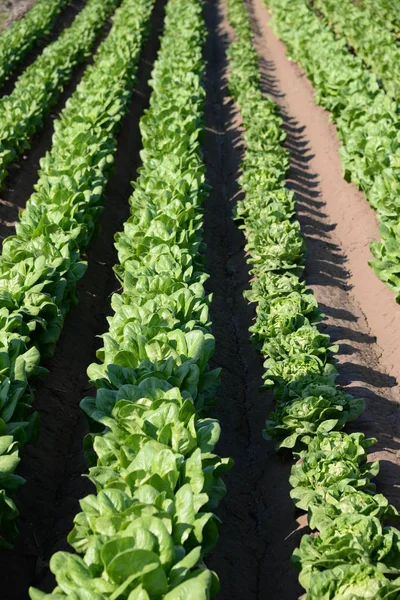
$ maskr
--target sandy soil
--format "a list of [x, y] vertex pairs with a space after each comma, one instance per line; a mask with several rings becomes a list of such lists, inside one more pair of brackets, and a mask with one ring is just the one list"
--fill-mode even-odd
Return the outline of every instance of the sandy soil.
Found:
[[22, 18], [28, 10], [32, 7], [36, 0], [0, 0], [0, 18], [1, 22], [0, 27], [0, 32], [10, 26], [13, 22]]
[[367, 401], [366, 412], [352, 427], [378, 438], [378, 451], [373, 456], [381, 459], [381, 473], [378, 479], [380, 490], [399, 506], [400, 502], [399, 474], [400, 420], [398, 380], [400, 376], [400, 346], [398, 342], [400, 327], [400, 308], [389, 289], [377, 279], [367, 262], [370, 257], [369, 242], [379, 237], [375, 214], [361, 192], [343, 180], [339, 154], [339, 143], [334, 124], [330, 123], [328, 113], [314, 104], [312, 86], [299, 66], [288, 60], [285, 55], [285, 46], [276, 37], [268, 25], [269, 15], [261, 0], [254, 0], [249, 6], [252, 15], [257, 49], [259, 53], [265, 91], [271, 94], [282, 109], [288, 133], [287, 146], [291, 154], [291, 167], [288, 184], [297, 194], [299, 216], [307, 246], [306, 277], [327, 317], [323, 328], [340, 344], [339, 359], [340, 383], [351, 389], [352, 393], [365, 397]]
[[[252, 310], [241, 298], [248, 281], [243, 252], [243, 237], [231, 221], [231, 206], [237, 198], [237, 170], [240, 157], [240, 121], [225, 88], [226, 66], [225, 45], [231, 34], [221, 3], [217, 6], [208, 4], [208, 28], [213, 38], [208, 41], [208, 129], [205, 144], [209, 180], [214, 189], [206, 208], [205, 233], [209, 248], [210, 289], [214, 292], [213, 330], [217, 340], [216, 362], [225, 368], [217, 415], [222, 424], [223, 436], [219, 451], [235, 458], [237, 468], [227, 477], [228, 495], [220, 512], [223, 519], [219, 544], [209, 563], [220, 574], [222, 587], [219, 598], [267, 598], [294, 599], [300, 592], [296, 574], [289, 562], [291, 553], [305, 529], [303, 519], [294, 520], [287, 483], [290, 467], [275, 456], [273, 447], [261, 440], [262, 424], [271, 407], [272, 399], [258, 392], [262, 369], [259, 357], [248, 344], [247, 329], [253, 317]], [[337, 135], [327, 113], [314, 104], [312, 87], [299, 67], [286, 58], [284, 45], [274, 36], [268, 25], [269, 15], [260, 0], [249, 4], [264, 89], [282, 108], [291, 160], [288, 186], [296, 192], [298, 214], [307, 245], [306, 279], [327, 316], [321, 328], [340, 344], [339, 359], [340, 383], [367, 400], [365, 413], [352, 427], [378, 439], [377, 450], [371, 457], [381, 459], [381, 472], [377, 480], [380, 489], [399, 507], [399, 412], [397, 380], [399, 374], [397, 337], [400, 321], [400, 310], [389, 290], [378, 280], [367, 264], [370, 240], [377, 238], [377, 226], [374, 213], [361, 193], [342, 179]]]
[[[118, 261], [112, 240], [115, 232], [120, 230], [129, 213], [128, 199], [132, 190], [130, 182], [135, 179], [140, 160], [141, 137], [138, 127], [139, 120], [148, 104], [150, 89], [147, 82], [159, 47], [158, 38], [162, 27], [164, 0], [157, 0], [152, 19], [152, 35], [142, 54], [129, 112], [122, 122], [113, 174], [106, 189], [106, 205], [101, 220], [101, 234], [90, 245], [86, 256], [90, 267], [78, 286], [79, 305], [73, 307], [68, 316], [54, 356], [46, 365], [51, 373], [36, 382], [35, 407], [41, 415], [40, 436], [36, 443], [24, 449], [20, 472], [28, 480], [17, 497], [21, 516], [18, 522], [20, 533], [14, 551], [0, 553], [0, 577], [3, 582], [1, 600], [28, 600], [27, 589], [32, 584], [48, 591], [54, 587], [54, 581], [48, 567], [49, 558], [55, 551], [69, 549], [65, 537], [71, 529], [73, 518], [79, 509], [78, 500], [94, 489], [82, 475], [86, 470], [83, 457], [83, 438], [87, 430], [79, 406], [80, 399], [95, 392], [88, 386], [86, 368], [95, 358], [95, 352], [102, 342], [95, 337], [107, 330], [106, 316], [110, 313], [110, 295], [119, 287], [111, 267]], [[13, 195], [28, 195], [23, 177], [15, 177]], [[28, 157], [29, 169], [33, 174], [37, 156]]]
[[[219, 512], [222, 522], [218, 545], [206, 563], [219, 574], [222, 588], [218, 599], [293, 600], [302, 592], [289, 559], [306, 528], [304, 516], [295, 515], [289, 493], [290, 460], [277, 455], [272, 444], [262, 440], [261, 428], [274, 403], [271, 394], [259, 392], [263, 362], [250, 343], [248, 329], [254, 318], [254, 309], [242, 297], [250, 283], [244, 252], [244, 238], [232, 220], [232, 208], [240, 198], [237, 180], [242, 151], [240, 117], [226, 89], [227, 64], [226, 47], [233, 34], [226, 22], [224, 0], [206, 0], [205, 13], [209, 34], [204, 55], [207, 59], [204, 155], [212, 191], [205, 205], [204, 231], [209, 291], [214, 293], [211, 314], [216, 342], [214, 365], [223, 367], [222, 383], [214, 415], [220, 419], [223, 433], [217, 451], [235, 459], [235, 467], [226, 478], [228, 492]], [[396, 343], [400, 325], [400, 311], [391, 294], [367, 266], [368, 243], [377, 237], [376, 217], [361, 193], [342, 179], [336, 132], [326, 112], [314, 105], [312, 88], [300, 68], [285, 57], [285, 47], [268, 28], [268, 14], [260, 0], [249, 4], [265, 90], [281, 105], [292, 163], [287, 185], [296, 192], [299, 218], [307, 244], [306, 277], [327, 317], [322, 327], [340, 344], [339, 360], [340, 382], [368, 400], [366, 413], [353, 427], [378, 438], [377, 457], [383, 461], [378, 486], [399, 507], [399, 411], [397, 382], [400, 369], [400, 346]], [[116, 285], [111, 268], [116, 259], [112, 238], [128, 215], [127, 200], [139, 161], [140, 137], [137, 123], [150, 97], [147, 83], [158, 46], [157, 33], [162, 26], [163, 0], [159, 0], [154, 15], [152, 36], [142, 59], [135, 94], [120, 135], [114, 175], [107, 189], [107, 202], [100, 235], [88, 249], [89, 270], [78, 289], [80, 303], [69, 314], [53, 360], [49, 361], [50, 374], [37, 382], [36, 406], [41, 416], [41, 434], [37, 443], [25, 449], [20, 473], [29, 479], [19, 496], [21, 534], [13, 552], [0, 554], [3, 600], [27, 600], [27, 586], [34, 584], [49, 590], [53, 584], [47, 561], [54, 550], [67, 548], [65, 538], [78, 507], [78, 501], [90, 487], [80, 475], [85, 469], [81, 443], [86, 429], [77, 404], [83, 395], [94, 392], [87, 387], [86, 366], [93, 360], [99, 343], [94, 337], [105, 330], [110, 296]], [[50, 117], [45, 132], [36, 138], [25, 160], [12, 168], [0, 201], [0, 235], [11, 235], [18, 207], [23, 207], [36, 182], [39, 159], [50, 146], [53, 120], [80, 79], [80, 69]]]
[[205, 54], [208, 61], [207, 80], [205, 155], [207, 178], [213, 189], [205, 205], [204, 235], [207, 246], [207, 272], [211, 275], [208, 286], [213, 293], [211, 315], [216, 343], [215, 364], [223, 368], [222, 384], [215, 416], [221, 420], [222, 438], [218, 447], [219, 454], [233, 456], [235, 467], [226, 478], [228, 493], [219, 512], [223, 522], [220, 531], [220, 540], [207, 564], [217, 572], [221, 580], [220, 600], [267, 598], [292, 599], [298, 596], [300, 589], [296, 574], [290, 564], [290, 557], [300, 538], [302, 524], [295, 522], [288, 481], [291, 463], [276, 455], [273, 444], [262, 440], [261, 430], [266, 417], [272, 407], [272, 395], [259, 392], [262, 373], [262, 360], [249, 341], [248, 329], [254, 317], [254, 308], [243, 299], [243, 290], [249, 287], [249, 277], [244, 252], [244, 237], [231, 218], [235, 202], [239, 199], [237, 182], [239, 162], [241, 158], [240, 119], [226, 89], [227, 64], [225, 50], [231, 32], [226, 22], [223, 3], [207, 0], [206, 5], [206, 19], [209, 35]]

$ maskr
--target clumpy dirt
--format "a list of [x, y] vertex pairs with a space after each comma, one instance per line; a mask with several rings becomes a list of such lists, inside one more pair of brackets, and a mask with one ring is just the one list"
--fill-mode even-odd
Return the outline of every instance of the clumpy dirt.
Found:
[[0, 553], [0, 575], [2, 582], [2, 600], [27, 600], [30, 584], [50, 592], [55, 584], [47, 562], [55, 551], [69, 549], [65, 538], [72, 527], [73, 518], [79, 510], [79, 499], [95, 490], [88, 480], [81, 475], [86, 471], [83, 455], [83, 438], [86, 433], [86, 426], [78, 404], [85, 395], [93, 395], [95, 391], [88, 386], [86, 367], [95, 360], [95, 352], [102, 342], [96, 337], [108, 329], [106, 318], [110, 313], [110, 296], [119, 286], [111, 268], [118, 261], [113, 239], [115, 232], [120, 230], [129, 213], [128, 199], [132, 192], [131, 181], [135, 178], [140, 162], [141, 139], [138, 124], [141, 116], [148, 105], [150, 90], [147, 82], [158, 51], [164, 13], [164, 0], [158, 0], [153, 12], [151, 37], [146, 45], [140, 61], [136, 84], [127, 116], [122, 121], [113, 175], [107, 187], [105, 210], [101, 219], [101, 234], [90, 245], [86, 257], [90, 267], [78, 286], [79, 304], [71, 309], [53, 357], [46, 365], [50, 373], [35, 382], [36, 391], [34, 407], [40, 413], [40, 434], [37, 442], [24, 448], [19, 473], [28, 480], [18, 493], [17, 504], [21, 515], [17, 522], [20, 532], [13, 551]]
[[[296, 573], [290, 564], [290, 556], [306, 529], [304, 518], [295, 519], [289, 495], [288, 479], [291, 463], [277, 456], [272, 445], [262, 440], [261, 427], [273, 404], [270, 395], [259, 391], [262, 371], [261, 358], [249, 344], [248, 328], [254, 317], [253, 308], [242, 299], [249, 280], [243, 248], [245, 239], [232, 221], [232, 209], [238, 198], [237, 174], [242, 150], [240, 139], [240, 119], [226, 89], [227, 64], [225, 50], [232, 33], [226, 21], [224, 2], [217, 3], [207, 2], [206, 9], [209, 36], [206, 52], [208, 60], [205, 153], [208, 180], [213, 188], [205, 207], [205, 239], [208, 245], [207, 269], [210, 274], [209, 289], [214, 293], [211, 313], [216, 344], [215, 364], [224, 367], [218, 407], [215, 413], [222, 423], [222, 438], [218, 448], [220, 454], [233, 456], [237, 465], [226, 478], [228, 493], [220, 511], [222, 522], [218, 546], [207, 563], [221, 578], [220, 598], [266, 598], [293, 599], [301, 593]], [[355, 395], [366, 398], [366, 412], [346, 430], [360, 431], [379, 440], [371, 459], [381, 460], [381, 472], [377, 479], [378, 489], [400, 508], [399, 471], [399, 400], [397, 382], [400, 371], [398, 338], [400, 310], [392, 294], [376, 277], [368, 265], [370, 241], [378, 237], [376, 219], [364, 196], [342, 178], [337, 134], [328, 114], [314, 104], [312, 87], [299, 67], [287, 59], [284, 46], [268, 27], [269, 16], [261, 0], [253, 0], [248, 5], [260, 61], [263, 88], [281, 107], [291, 160], [287, 184], [296, 194], [298, 215], [307, 246], [306, 281], [313, 290], [326, 317], [320, 328], [341, 346], [338, 355], [339, 383]]]
[[243, 291], [249, 287], [249, 275], [244, 252], [245, 238], [232, 219], [232, 210], [239, 199], [237, 177], [242, 153], [240, 119], [226, 88], [227, 62], [225, 53], [228, 40], [232, 33], [226, 22], [223, 3], [207, 0], [206, 5], [206, 21], [209, 34], [205, 53], [208, 64], [206, 82], [206, 131], [204, 143], [204, 153], [207, 170], [207, 179], [213, 188], [205, 205], [204, 236], [207, 244], [206, 269], [210, 276], [207, 288], [214, 294], [211, 309], [212, 329], [216, 340], [215, 365], [223, 368], [222, 381], [215, 416], [221, 421], [222, 437], [217, 451], [224, 456], [233, 456], [236, 467], [226, 476], [227, 496], [218, 512], [222, 520], [219, 543], [206, 563], [217, 572], [221, 581], [220, 599], [268, 598], [295, 599], [300, 592], [296, 574], [290, 563], [290, 557], [300, 538], [305, 520], [296, 521], [289, 493], [289, 477], [291, 462], [277, 455], [272, 444], [264, 441], [261, 432], [266, 417], [272, 408], [273, 396], [259, 391], [263, 369], [261, 357], [250, 343], [248, 329], [254, 318], [254, 308], [243, 299]]
[[[226, 21], [225, 0], [205, 0], [205, 13], [208, 35], [204, 54], [207, 60], [204, 153], [208, 182], [213, 186], [204, 208], [204, 237], [206, 244], [207, 291], [214, 293], [210, 311], [217, 346], [212, 365], [223, 367], [222, 382], [214, 415], [221, 421], [222, 435], [217, 450], [223, 456], [233, 456], [236, 466], [226, 477], [227, 495], [218, 511], [222, 521], [218, 545], [205, 562], [218, 573], [221, 581], [219, 600], [292, 600], [302, 593], [289, 558], [307, 529], [305, 518], [296, 514], [289, 496], [290, 458], [277, 455], [272, 443], [264, 441], [260, 432], [274, 402], [270, 393], [261, 392], [262, 358], [249, 341], [248, 329], [255, 318], [254, 307], [244, 300], [243, 291], [249, 287], [249, 274], [244, 250], [245, 240], [232, 218], [233, 207], [241, 199], [237, 181], [243, 149], [241, 119], [227, 89], [227, 46], [233, 34]], [[397, 380], [400, 374], [400, 346], [396, 343], [400, 328], [400, 309], [390, 291], [378, 280], [367, 265], [369, 242], [378, 237], [375, 215], [360, 192], [342, 179], [337, 134], [328, 114], [314, 104], [312, 87], [300, 68], [285, 57], [285, 47], [268, 28], [269, 16], [261, 0], [248, 1], [260, 63], [263, 89], [281, 106], [291, 163], [287, 184], [296, 194], [298, 215], [307, 246], [306, 277], [327, 317], [320, 327], [341, 345], [337, 358], [341, 384], [356, 395], [366, 397], [367, 411], [351, 428], [379, 438], [373, 458], [381, 459], [381, 472], [377, 479], [378, 487], [399, 507], [399, 412]], [[79, 305], [71, 309], [53, 359], [47, 363], [51, 373], [36, 382], [35, 407], [41, 415], [41, 434], [36, 443], [24, 449], [20, 472], [28, 480], [18, 496], [20, 534], [13, 551], [0, 553], [2, 600], [27, 600], [29, 584], [50, 591], [55, 583], [48, 567], [49, 556], [56, 550], [67, 549], [66, 537], [79, 506], [77, 500], [92, 490], [90, 483], [80, 475], [86, 471], [81, 448], [86, 429], [79, 407], [80, 398], [94, 392], [87, 384], [86, 370], [101, 342], [94, 337], [107, 330], [110, 294], [118, 287], [111, 268], [117, 259], [112, 237], [129, 215], [130, 180], [135, 179], [141, 144], [138, 121], [148, 103], [149, 93], [147, 82], [156, 55], [163, 18], [163, 0], [158, 0], [153, 16], [152, 35], [141, 60], [137, 87], [119, 136], [114, 175], [109, 184], [101, 234], [88, 248], [89, 270], [78, 286]], [[4, 190], [0, 195], [0, 235], [11, 235], [18, 208], [23, 207], [36, 182], [39, 159], [50, 146], [53, 120], [78, 82], [82, 69], [66, 90], [44, 132], [34, 140], [25, 160], [12, 168]], [[73, 3], [77, 11], [84, 0]]]
[[287, 186], [296, 192], [298, 215], [307, 246], [306, 279], [326, 315], [322, 328], [339, 346], [338, 360], [339, 382], [355, 395], [366, 398], [366, 412], [347, 430], [362, 431], [367, 435], [378, 438], [377, 449], [370, 457], [381, 460], [381, 472], [377, 479], [378, 488], [400, 509], [399, 465], [400, 433], [400, 412], [398, 383], [400, 375], [400, 347], [398, 340], [400, 329], [400, 306], [395, 302], [393, 293], [377, 278], [367, 262], [371, 257], [369, 245], [372, 240], [379, 238], [376, 216], [364, 196], [353, 184], [349, 184], [343, 179], [339, 153], [339, 142], [335, 126], [330, 122], [328, 113], [313, 103], [314, 90], [301, 68], [286, 58], [284, 44], [277, 39], [268, 24], [270, 18], [262, 0], [251, 0], [249, 4], [249, 12], [253, 20], [256, 48], [259, 54], [264, 88], [281, 107], [287, 133], [287, 147], [292, 157]]

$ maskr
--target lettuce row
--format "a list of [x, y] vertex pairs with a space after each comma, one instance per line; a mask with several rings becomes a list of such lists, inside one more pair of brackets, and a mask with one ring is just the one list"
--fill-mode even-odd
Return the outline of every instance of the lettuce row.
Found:
[[396, 37], [398, 37], [400, 33], [400, 14], [396, 0], [360, 0], [360, 6], [367, 11], [375, 18], [379, 14], [379, 20], [384, 19], [386, 26], [392, 33]]
[[398, 133], [400, 125], [398, 104], [380, 87], [377, 77], [364, 66], [361, 58], [350, 53], [343, 38], [337, 39], [325, 20], [320, 19], [310, 7], [307, 0], [264, 0], [272, 11], [272, 25], [276, 33], [285, 43], [291, 57], [302, 65], [316, 90], [315, 101], [329, 111], [336, 124], [342, 147], [340, 151], [345, 179], [354, 183], [364, 192], [370, 204], [377, 212], [381, 240], [371, 243], [371, 251], [374, 257], [370, 264], [379, 278], [396, 293], [396, 301], [400, 301], [400, 237], [398, 224], [400, 213], [398, 205], [398, 197], [400, 186], [400, 139]]
[[98, 34], [108, 18], [118, 5], [119, 0], [88, 0], [87, 5], [77, 16], [71, 26], [63, 32], [57, 40], [48, 46], [34, 63], [27, 68], [19, 78], [11, 94], [0, 99], [0, 183], [6, 177], [8, 165], [17, 159], [20, 154], [29, 147], [29, 141], [33, 134], [44, 126], [44, 121], [51, 108], [57, 101], [65, 85], [69, 81], [74, 67], [88, 56]]
[[113, 316], [109, 319], [110, 329], [103, 337], [104, 346], [97, 354], [102, 363], [90, 365], [88, 372], [97, 389], [96, 397], [83, 398], [81, 406], [88, 419], [92, 433], [84, 441], [90, 467], [89, 476], [97, 492], [84, 498], [68, 539], [77, 554], [58, 552], [52, 558], [50, 564], [58, 585], [51, 595], [31, 589], [31, 600], [60, 600], [67, 597], [73, 600], [160, 600], [208, 600], [218, 592], [218, 579], [203, 565], [203, 557], [216, 542], [218, 521], [213, 511], [226, 491], [220, 476], [231, 466], [231, 461], [220, 458], [212, 452], [221, 432], [217, 420], [201, 416], [214, 395], [220, 371], [209, 370], [208, 363], [214, 347], [208, 312], [209, 297], [204, 292], [202, 225], [202, 205], [207, 192], [201, 146], [203, 126], [204, 66], [202, 51], [205, 34], [201, 0], [169, 0], [160, 52], [152, 74], [150, 107], [141, 120], [143, 164], [130, 201], [131, 215], [122, 232], [115, 237], [120, 263], [115, 269], [124, 290], [112, 297]]
[[[38, 414], [31, 413], [32, 391], [28, 384], [29, 377], [45, 372], [39, 365], [40, 359], [52, 354], [70, 304], [75, 301], [75, 285], [87, 268], [80, 256], [94, 232], [98, 216], [102, 209], [103, 192], [111, 169], [115, 147], [114, 133], [129, 101], [141, 48], [148, 27], [152, 4], [151, 0], [126, 0], [115, 14], [113, 28], [96, 55], [94, 64], [87, 69], [81, 82], [55, 124], [52, 149], [42, 160], [38, 183], [16, 227], [16, 234], [4, 240], [0, 264], [0, 517], [1, 535], [7, 537], [14, 533], [17, 510], [11, 496], [23, 480], [13, 473], [19, 461], [18, 448], [34, 438], [38, 429]], [[2, 536], [0, 544], [7, 544]]]
[[364, 7], [357, 6], [350, 0], [341, 0], [340, 3], [334, 0], [312, 0], [311, 4], [325, 16], [337, 35], [342, 37], [353, 47], [357, 54], [379, 79], [390, 96], [394, 98], [398, 97], [400, 92], [400, 48], [387, 25], [387, 21], [377, 10], [375, 5], [373, 12]]
[[388, 518], [399, 519], [397, 511], [382, 494], [377, 494], [373, 480], [379, 470], [379, 462], [368, 462], [367, 450], [377, 440], [366, 439], [362, 433], [344, 433], [342, 429], [346, 423], [358, 417], [363, 410], [363, 402], [340, 390], [335, 384], [337, 373], [329, 336], [320, 333], [317, 326], [321, 316], [315, 298], [302, 280], [305, 246], [296, 217], [293, 194], [284, 187], [290, 157], [282, 145], [285, 138], [277, 106], [261, 92], [257, 52], [253, 48], [250, 24], [243, 0], [228, 0], [228, 18], [237, 36], [229, 48], [229, 89], [241, 112], [246, 146], [239, 183], [244, 194], [235, 211], [235, 218], [244, 232], [247, 243], [245, 248], [253, 277], [246, 297], [257, 304], [255, 322], [251, 329], [253, 339], [265, 357], [265, 387], [272, 388], [277, 406], [267, 420], [264, 437], [277, 440], [277, 447], [291, 449], [297, 458], [290, 475], [291, 496], [297, 508], [308, 512], [309, 526], [317, 532], [303, 537], [300, 548], [295, 551], [293, 561], [300, 571], [300, 581], [307, 591], [307, 600], [342, 598], [365, 598], [368, 589], [374, 589], [374, 598], [397, 599], [400, 589], [400, 535], [397, 529], [383, 525]]
[[17, 21], [0, 36], [0, 86], [3, 85], [10, 73], [18, 66], [29, 51], [35, 45], [50, 32], [57, 16], [67, 4], [69, 0], [37, 0], [34, 5], [29, 11], [21, 20]]

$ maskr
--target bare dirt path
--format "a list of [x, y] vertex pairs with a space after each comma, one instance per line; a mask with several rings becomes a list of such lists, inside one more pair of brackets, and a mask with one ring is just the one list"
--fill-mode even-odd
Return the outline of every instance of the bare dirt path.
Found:
[[90, 244], [87, 255], [89, 266], [87, 273], [78, 285], [79, 304], [70, 311], [53, 358], [47, 364], [50, 373], [36, 382], [35, 407], [40, 413], [40, 436], [36, 443], [24, 449], [19, 473], [28, 480], [19, 493], [17, 502], [21, 515], [18, 521], [20, 532], [14, 551], [0, 553], [0, 577], [3, 583], [1, 600], [28, 600], [28, 587], [33, 584], [49, 592], [55, 585], [48, 567], [48, 560], [55, 551], [68, 549], [66, 535], [71, 530], [73, 518], [79, 509], [78, 500], [94, 489], [82, 475], [86, 470], [83, 457], [83, 438], [86, 432], [85, 422], [79, 408], [79, 402], [83, 397], [95, 393], [88, 385], [86, 368], [95, 358], [95, 353], [102, 341], [95, 337], [107, 330], [106, 316], [110, 314], [110, 295], [119, 287], [111, 268], [118, 261], [112, 239], [129, 215], [128, 199], [132, 192], [131, 181], [135, 179], [140, 160], [141, 139], [138, 127], [139, 120], [148, 104], [150, 90], [147, 84], [158, 49], [164, 14], [164, 0], [158, 0], [153, 12], [151, 36], [142, 55], [137, 76], [137, 80], [128, 115], [124, 118], [119, 136], [114, 172], [106, 191], [106, 205], [101, 221], [102, 231], [98, 238]]
[[20, 20], [33, 5], [35, 2], [35, 0], [0, 0], [0, 32], [7, 28], [11, 26], [14, 21]]
[[290, 556], [299, 541], [301, 530], [294, 517], [288, 481], [291, 464], [276, 455], [273, 445], [264, 441], [261, 432], [266, 416], [272, 407], [272, 395], [259, 392], [262, 372], [262, 360], [249, 341], [248, 329], [254, 317], [254, 308], [243, 299], [243, 290], [249, 287], [249, 276], [244, 254], [244, 236], [232, 220], [232, 211], [238, 198], [238, 168], [241, 157], [240, 120], [226, 89], [227, 62], [225, 50], [231, 32], [225, 20], [223, 1], [207, 0], [206, 5], [206, 21], [209, 35], [206, 48], [207, 70], [206, 130], [204, 149], [208, 180], [213, 189], [205, 205], [204, 235], [207, 246], [207, 271], [210, 275], [208, 289], [213, 292], [211, 315], [216, 342], [215, 365], [223, 368], [222, 382], [215, 414], [222, 426], [222, 437], [217, 451], [224, 456], [233, 456], [236, 465], [226, 478], [228, 492], [219, 512], [222, 521], [219, 544], [206, 563], [217, 572], [221, 580], [220, 600], [268, 598], [291, 600], [299, 595], [297, 576], [290, 564]]
[[[242, 293], [248, 286], [248, 274], [243, 251], [244, 239], [232, 220], [231, 211], [238, 198], [237, 176], [241, 153], [240, 120], [226, 89], [226, 45], [232, 33], [226, 22], [223, 0], [214, 4], [209, 0], [206, 5], [207, 25], [210, 32], [205, 55], [208, 60], [205, 153], [208, 181], [214, 188], [205, 206], [205, 237], [207, 244], [207, 269], [210, 274], [209, 288], [214, 294], [211, 313], [216, 344], [215, 364], [223, 367], [224, 371], [216, 416], [221, 420], [223, 435], [218, 449], [221, 454], [233, 456], [237, 465], [226, 478], [228, 494], [220, 510], [222, 521], [219, 544], [208, 563], [221, 577], [220, 599], [242, 598], [294, 600], [301, 592], [296, 573], [290, 564], [291, 553], [306, 529], [302, 518], [295, 521], [289, 494], [288, 478], [291, 464], [276, 456], [272, 445], [261, 439], [261, 427], [272, 406], [272, 397], [259, 392], [262, 369], [260, 358], [248, 342], [248, 328], [254, 315], [252, 307], [243, 300]], [[327, 114], [314, 104], [312, 87], [299, 67], [285, 57], [285, 48], [268, 27], [268, 13], [259, 0], [249, 5], [259, 54], [264, 90], [278, 102], [283, 113], [291, 162], [288, 186], [296, 192], [298, 213], [307, 246], [306, 278], [326, 315], [322, 328], [340, 345], [339, 357], [340, 383], [367, 400], [367, 411], [352, 427], [378, 439], [377, 451], [372, 457], [381, 459], [381, 473], [378, 478], [379, 489], [400, 507], [398, 456], [400, 428], [397, 380], [400, 374], [398, 334], [400, 323], [400, 310], [389, 291], [375, 276], [367, 264], [369, 242], [378, 236], [375, 216], [362, 194], [342, 179], [336, 132]]]
[[366, 413], [351, 427], [378, 438], [378, 452], [373, 456], [381, 459], [381, 473], [378, 479], [379, 488], [400, 508], [399, 459], [396, 455], [400, 447], [400, 415], [398, 383], [400, 379], [400, 309], [389, 289], [377, 279], [367, 262], [370, 257], [369, 242], [379, 236], [375, 215], [362, 193], [343, 180], [339, 154], [339, 143], [334, 125], [330, 123], [328, 113], [314, 103], [312, 86], [299, 66], [287, 59], [284, 44], [279, 41], [268, 25], [269, 15], [261, 0], [249, 0], [249, 11], [252, 18], [256, 49], [259, 53], [264, 90], [280, 105], [288, 134], [287, 145], [291, 155], [291, 167], [287, 185], [296, 192], [298, 213], [307, 246], [306, 279], [327, 317], [322, 327], [340, 345], [339, 358], [340, 383], [351, 389], [352, 393], [365, 397], [367, 401]]

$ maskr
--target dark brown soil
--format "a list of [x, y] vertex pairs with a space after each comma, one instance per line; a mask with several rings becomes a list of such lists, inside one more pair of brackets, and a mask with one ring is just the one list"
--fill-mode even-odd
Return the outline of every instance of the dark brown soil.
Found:
[[230, 32], [223, 14], [223, 3], [207, 0], [206, 5], [206, 19], [209, 35], [206, 49], [207, 69], [206, 131], [204, 152], [207, 169], [207, 178], [213, 189], [206, 203], [204, 225], [207, 248], [207, 272], [211, 274], [207, 289], [213, 292], [211, 315], [216, 343], [215, 364], [223, 368], [222, 382], [215, 414], [222, 426], [222, 438], [218, 446], [219, 454], [234, 457], [235, 467], [226, 478], [228, 492], [219, 512], [222, 521], [219, 544], [206, 563], [217, 572], [221, 580], [220, 600], [267, 598], [284, 600], [296, 598], [300, 591], [296, 574], [290, 564], [290, 556], [300, 539], [302, 524], [295, 521], [288, 482], [291, 463], [276, 455], [273, 445], [264, 441], [261, 432], [265, 419], [272, 407], [272, 395], [259, 391], [263, 371], [261, 357], [250, 343], [248, 330], [254, 317], [254, 308], [243, 299], [243, 291], [249, 287], [249, 276], [244, 253], [244, 236], [232, 221], [232, 212], [238, 197], [238, 168], [241, 157], [240, 120], [226, 89], [227, 62], [225, 52]]
[[400, 326], [400, 306], [395, 302], [393, 293], [377, 278], [367, 262], [371, 257], [368, 244], [379, 237], [376, 218], [365, 197], [355, 186], [344, 181], [339, 156], [339, 143], [335, 126], [330, 122], [328, 113], [313, 103], [314, 90], [300, 67], [286, 58], [285, 47], [276, 37], [268, 25], [269, 15], [261, 0], [251, 0], [248, 6], [253, 19], [256, 47], [259, 53], [265, 91], [270, 94], [281, 107], [288, 135], [287, 146], [291, 155], [291, 168], [287, 185], [296, 192], [298, 214], [307, 246], [306, 279], [327, 316], [323, 328], [339, 346], [339, 382], [355, 395], [366, 398], [366, 410], [363, 416], [351, 425], [351, 429], [379, 439], [371, 458], [381, 460], [381, 472], [377, 479], [379, 490], [387, 495], [396, 506], [400, 507], [399, 469], [400, 429], [399, 379], [400, 375], [400, 347], [398, 343], [398, 333]]
[[[290, 555], [306, 530], [304, 518], [294, 519], [288, 484], [290, 462], [281, 462], [271, 445], [261, 439], [261, 427], [272, 405], [272, 397], [259, 391], [262, 369], [259, 356], [249, 344], [247, 331], [254, 314], [242, 297], [242, 291], [248, 287], [248, 275], [243, 251], [244, 239], [231, 220], [231, 212], [238, 195], [237, 174], [241, 153], [239, 116], [226, 90], [226, 42], [232, 34], [227, 24], [222, 0], [218, 3], [207, 2], [207, 22], [210, 35], [207, 48], [208, 67], [205, 153], [209, 182], [214, 186], [205, 211], [205, 236], [208, 246], [207, 270], [211, 275], [209, 287], [214, 294], [212, 309], [213, 330], [217, 341], [215, 363], [225, 368], [216, 416], [221, 420], [223, 436], [218, 448], [220, 453], [235, 457], [236, 467], [227, 478], [228, 494], [220, 512], [223, 522], [218, 546], [208, 563], [222, 578], [219, 598], [294, 599], [301, 593], [296, 573], [290, 565]], [[389, 291], [376, 278], [367, 264], [369, 241], [377, 237], [375, 217], [362, 194], [342, 179], [336, 131], [323, 110], [315, 106], [312, 88], [299, 68], [285, 58], [285, 49], [267, 26], [269, 14], [259, 0], [249, 6], [265, 91], [281, 106], [291, 159], [288, 187], [296, 192], [298, 214], [307, 245], [306, 279], [327, 316], [321, 328], [331, 335], [333, 341], [340, 343], [339, 360], [340, 383], [356, 395], [366, 397], [366, 412], [351, 428], [378, 438], [377, 450], [370, 458], [381, 460], [381, 472], [376, 481], [380, 490], [399, 507], [399, 411], [397, 381], [400, 369], [390, 352], [399, 352], [397, 329], [400, 310]]]
[[28, 600], [28, 586], [33, 585], [49, 591], [54, 587], [54, 581], [48, 567], [48, 560], [55, 551], [68, 549], [66, 535], [71, 530], [73, 518], [79, 510], [78, 500], [92, 491], [92, 485], [81, 475], [86, 471], [82, 449], [86, 426], [79, 408], [80, 398], [94, 393], [87, 383], [86, 368], [95, 358], [95, 351], [102, 344], [96, 337], [107, 330], [106, 316], [110, 313], [110, 296], [118, 286], [111, 267], [118, 261], [112, 238], [129, 216], [128, 200], [132, 190], [130, 182], [135, 178], [140, 159], [141, 138], [138, 126], [139, 120], [148, 104], [150, 90], [147, 83], [159, 46], [158, 39], [163, 22], [164, 0], [158, 0], [153, 13], [151, 38], [144, 49], [128, 114], [123, 121], [119, 136], [114, 172], [106, 191], [106, 205], [101, 221], [102, 228], [100, 236], [90, 244], [87, 257], [89, 265], [88, 271], [78, 286], [79, 304], [70, 311], [53, 358], [46, 364], [51, 373], [36, 382], [35, 409], [39, 411], [41, 420], [39, 439], [35, 444], [25, 447], [19, 473], [28, 480], [18, 495], [18, 506], [21, 516], [18, 522], [20, 533], [14, 551], [0, 553], [0, 576], [3, 583], [1, 600]]

